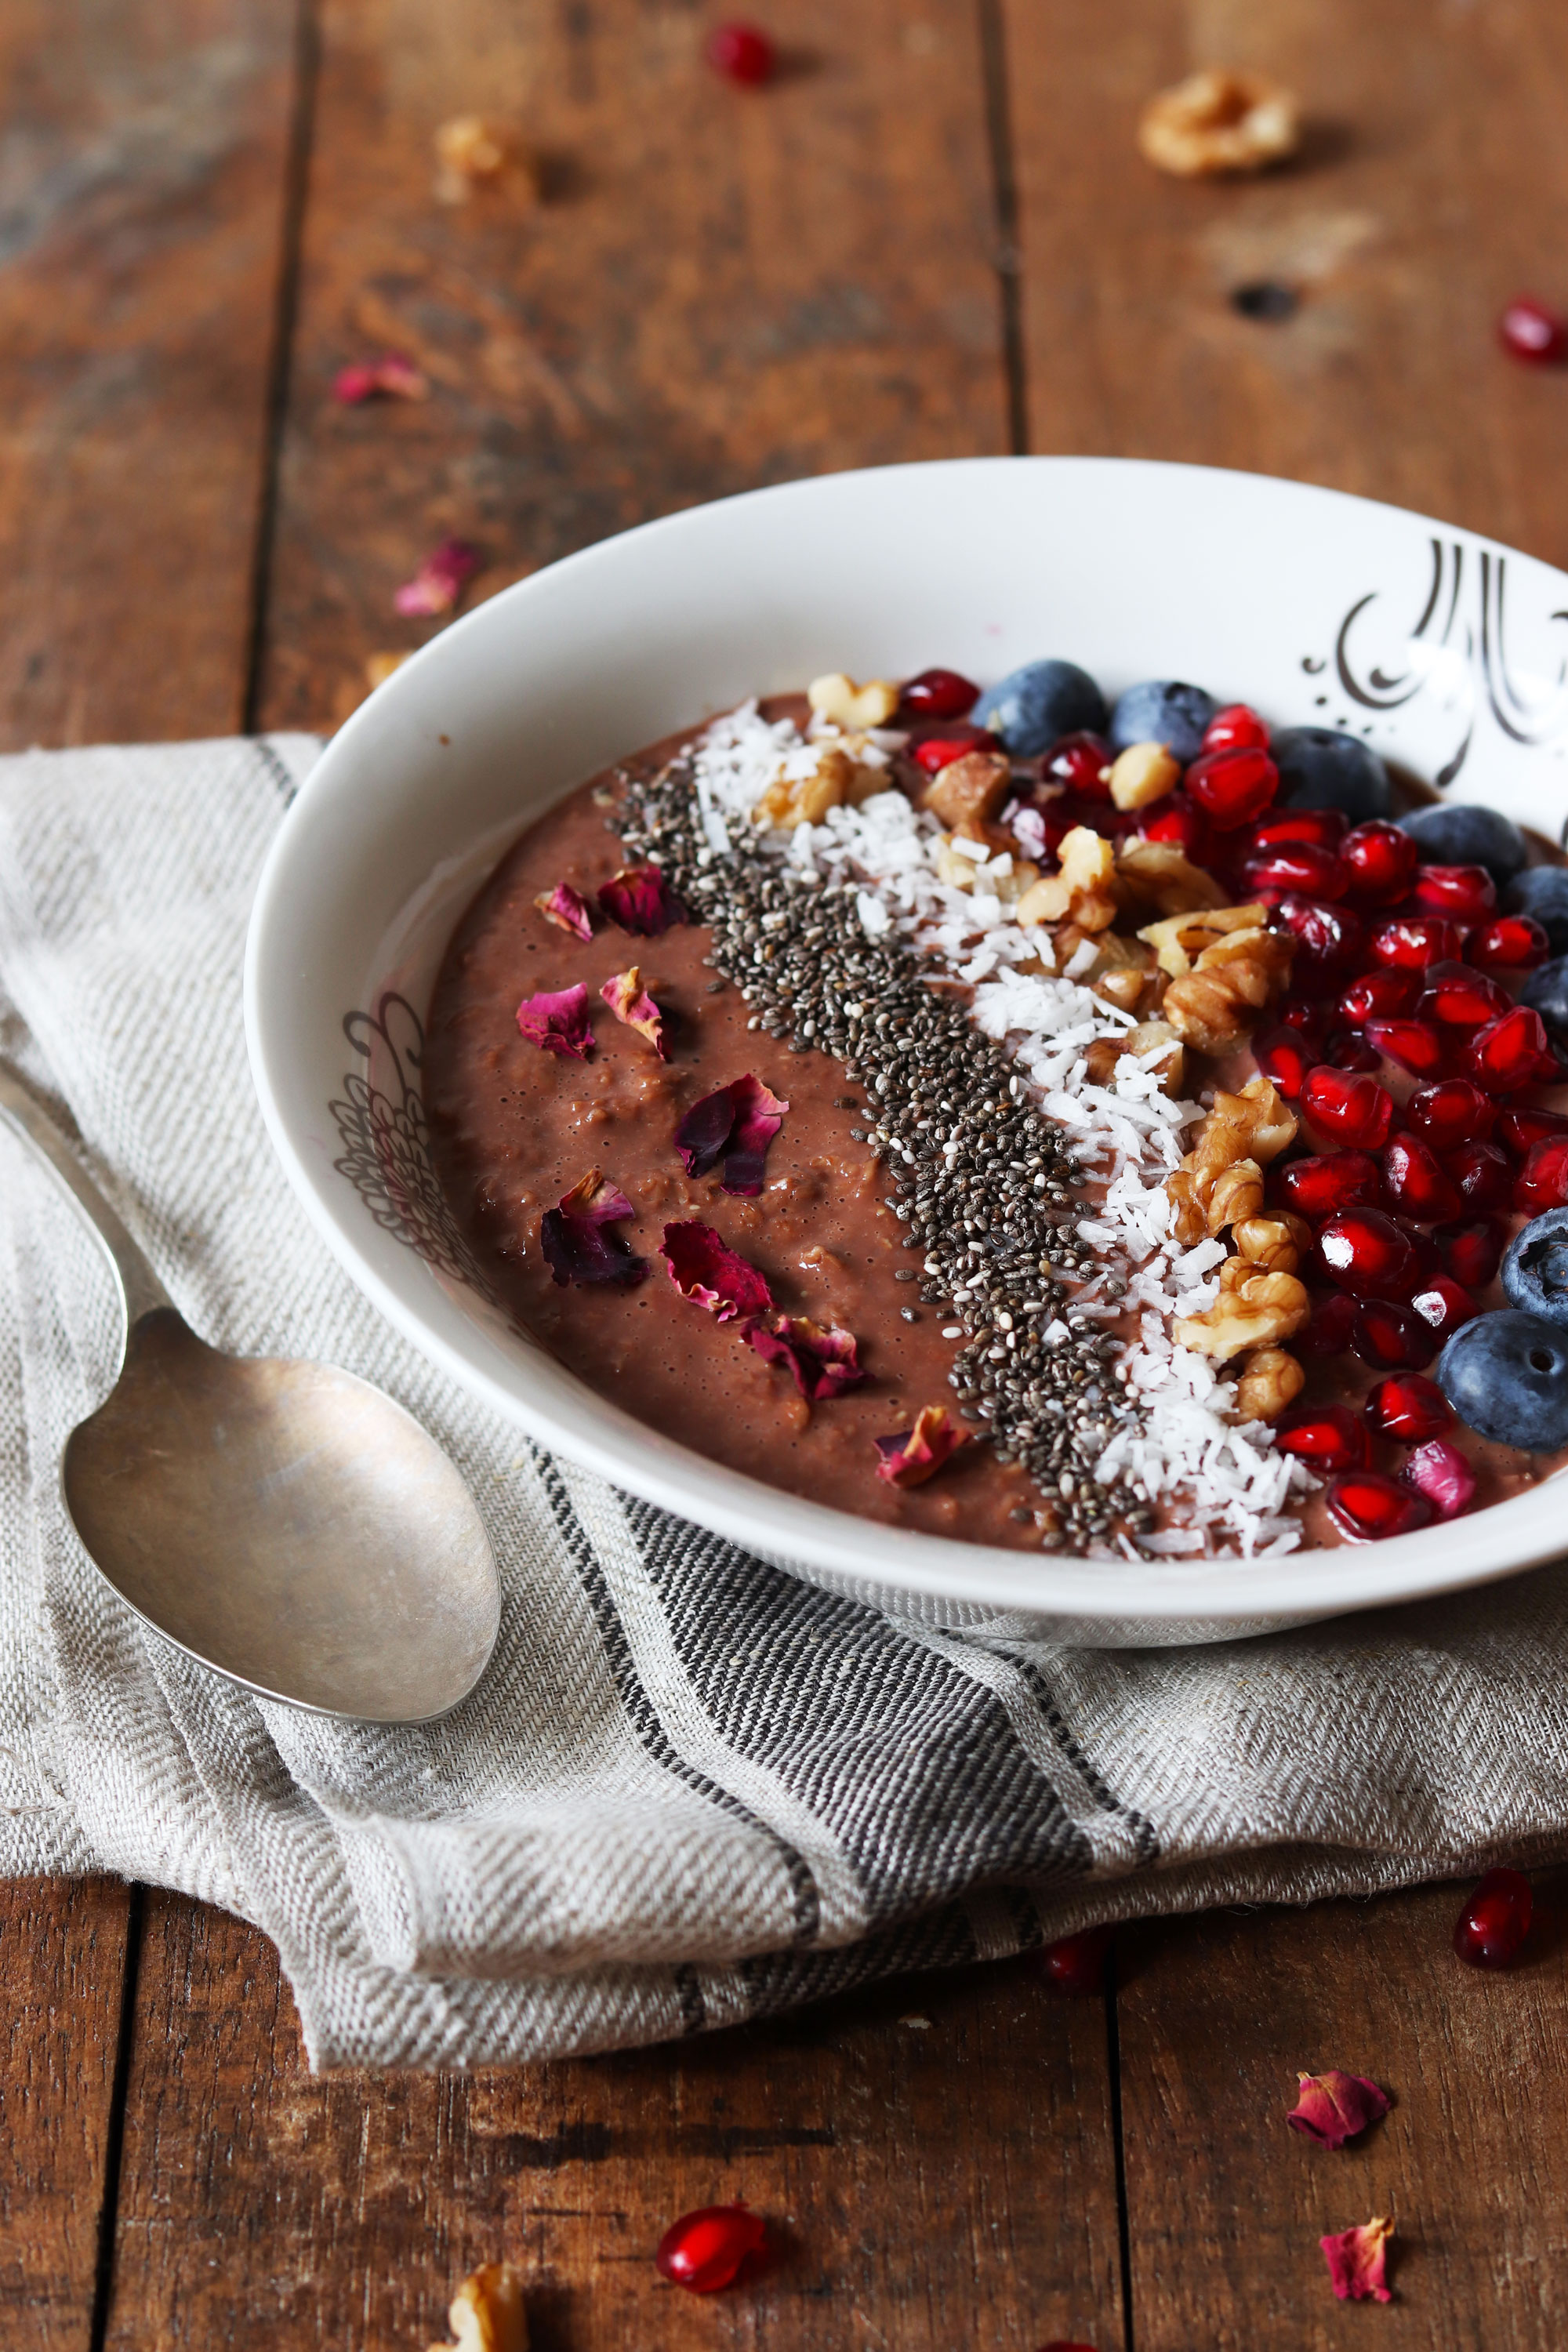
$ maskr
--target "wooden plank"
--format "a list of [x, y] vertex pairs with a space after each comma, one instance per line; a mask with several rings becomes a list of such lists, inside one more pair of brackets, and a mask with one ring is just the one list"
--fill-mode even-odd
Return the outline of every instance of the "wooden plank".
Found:
[[54, 0], [18, 0], [0, 14], [0, 126], [5, 192], [0, 246], [0, 747], [197, 735], [239, 725], [243, 710], [292, 78], [290, 11], [284, 0], [181, 0], [72, 7], [68, 37]]
[[[1496, 315], [1519, 289], [1568, 300], [1568, 143], [1562, 138], [1568, 16], [1550, 0], [1524, 0], [1504, 10], [1416, 0], [1300, 0], [1263, 9], [1165, 0], [1004, 0], [1019, 201], [1032, 446], [1188, 460], [1301, 477], [1424, 509], [1568, 563], [1568, 479], [1558, 461], [1565, 408], [1563, 377], [1512, 363], [1496, 347]], [[1259, 68], [1301, 93], [1316, 127], [1298, 165], [1253, 183], [1193, 184], [1164, 177], [1142, 163], [1133, 142], [1142, 103], [1196, 63]], [[1278, 278], [1301, 290], [1300, 310], [1281, 325], [1248, 321], [1229, 306], [1238, 284]]]
[[[1546, 2352], [1568, 2340], [1568, 2137], [1555, 2089], [1568, 2063], [1568, 1983], [1560, 1884], [1545, 1896], [1546, 1918], [1517, 1970], [1495, 1974], [1463, 1968], [1449, 1941], [1461, 1890], [1441, 1885], [1363, 1904], [1331, 1903], [1304, 1913], [1220, 1914], [1125, 1935], [1120, 2015], [1122, 2122], [1131, 2252], [1133, 2335], [1139, 2352], [1320, 2352], [1348, 2341], [1360, 2315], [1333, 2300], [1317, 2239], [1385, 2213], [1397, 2221], [1393, 2302], [1373, 2322], [1379, 2341], [1405, 2352], [1448, 2352], [1459, 2345]], [[1331, 2155], [1289, 2131], [1282, 2119], [1296, 2097], [1296, 2073], [1331, 2066], [1372, 2077], [1394, 2095], [1394, 2111], [1356, 2144]]]
[[[524, 2266], [535, 2352], [682, 2352], [700, 2346], [896, 2346], [900, 2352], [1025, 2352], [1054, 2335], [1119, 2346], [1117, 2225], [1101, 2007], [1051, 1998], [1027, 1964], [963, 1971], [848, 1996], [776, 2021], [645, 2053], [463, 2076], [307, 2075], [291, 2007], [267, 1942], [220, 1914], [151, 1897], [125, 2129], [121, 2211], [108, 2347], [265, 2342], [363, 2352], [436, 2340], [451, 2289], [470, 2266], [505, 2255]], [[659, 2281], [651, 2259], [662, 2229], [683, 2210], [739, 2196], [767, 2218], [778, 2252], [759, 2275], [712, 2299], [690, 2297]]]
[[[681, 5], [595, 11], [455, 0], [440, 10], [328, 0], [262, 707], [268, 725], [329, 725], [363, 695], [367, 655], [419, 642], [431, 627], [396, 619], [391, 597], [427, 548], [449, 531], [475, 541], [486, 560], [470, 601], [578, 546], [656, 513], [762, 483], [842, 467], [1005, 447], [1006, 404], [979, 46], [970, 0], [863, 0], [852, 33], [833, 0], [795, 0], [770, 11], [788, 69], [769, 89], [727, 86], [701, 62], [703, 20]], [[475, 110], [517, 126], [549, 160], [552, 199], [534, 211], [492, 191], [456, 207], [432, 202], [432, 133], [445, 117]], [[330, 381], [344, 362], [390, 345], [416, 357], [435, 386], [424, 405], [333, 406]]]
[[121, 1885], [97, 1879], [73, 1882], [0, 1881], [0, 2320], [9, 2339], [49, 2352], [88, 2352], [92, 2324], [125, 1955], [129, 1891]]

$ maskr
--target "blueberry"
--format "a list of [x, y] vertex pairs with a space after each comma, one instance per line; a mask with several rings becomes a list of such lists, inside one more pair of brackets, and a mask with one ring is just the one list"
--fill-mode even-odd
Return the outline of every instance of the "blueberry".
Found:
[[1568, 954], [1568, 868], [1546, 866], [1524, 869], [1519, 873], [1504, 893], [1502, 903], [1507, 911], [1530, 916], [1545, 929], [1553, 955]]
[[1518, 992], [1519, 1001], [1538, 1013], [1549, 1030], [1555, 1035], [1568, 1039], [1568, 954], [1540, 966], [1527, 976]]
[[1553, 1451], [1568, 1444], [1568, 1328], [1533, 1313], [1508, 1309], [1478, 1317], [1459, 1328], [1447, 1342], [1436, 1367], [1436, 1381], [1458, 1415], [1485, 1438], [1533, 1451]]
[[1557, 1208], [1536, 1217], [1522, 1228], [1510, 1244], [1502, 1261], [1501, 1278], [1505, 1292], [1513, 1306], [1558, 1325], [1568, 1325], [1568, 1208]]
[[1121, 695], [1110, 719], [1110, 740], [1117, 751], [1137, 743], [1160, 742], [1184, 765], [1196, 758], [1202, 748], [1202, 739], [1217, 709], [1215, 699], [1202, 688], [1181, 681], [1155, 680], [1134, 685]]
[[1281, 776], [1276, 803], [1282, 807], [1340, 809], [1352, 827], [1368, 820], [1387, 818], [1392, 813], [1392, 793], [1387, 771], [1378, 754], [1343, 731], [1315, 727], [1283, 730], [1273, 735], [1270, 750]]
[[1099, 686], [1082, 668], [1063, 660], [1045, 659], [1023, 666], [983, 694], [972, 715], [974, 723], [993, 730], [1014, 756], [1026, 759], [1044, 751], [1066, 734], [1082, 730], [1104, 732], [1107, 709]]
[[1446, 803], [1416, 809], [1397, 820], [1402, 828], [1419, 843], [1424, 862], [1451, 865], [1482, 865], [1500, 886], [1508, 882], [1527, 864], [1528, 845], [1519, 827], [1500, 813], [1482, 805], [1468, 803]]

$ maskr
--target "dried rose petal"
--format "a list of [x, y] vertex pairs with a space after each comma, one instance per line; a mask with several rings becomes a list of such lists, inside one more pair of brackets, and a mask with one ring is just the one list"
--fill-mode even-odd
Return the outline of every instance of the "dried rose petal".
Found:
[[652, 864], [623, 868], [597, 891], [597, 901], [602, 911], [621, 929], [637, 937], [658, 937], [673, 925], [688, 920], [686, 908], [673, 892], [662, 869]]
[[780, 1314], [772, 1323], [758, 1321], [748, 1325], [742, 1335], [752, 1349], [771, 1363], [785, 1362], [802, 1395], [813, 1402], [830, 1398], [867, 1377], [858, 1360], [858, 1343], [853, 1334], [839, 1327], [822, 1327], [810, 1318]]
[[1391, 2103], [1378, 2085], [1370, 2080], [1331, 2069], [1321, 2075], [1299, 2074], [1300, 2095], [1297, 2105], [1286, 2117], [1289, 2126], [1330, 2149], [1337, 2149], [1386, 2113]]
[[933, 1475], [968, 1440], [967, 1433], [957, 1427], [942, 1405], [922, 1408], [912, 1428], [874, 1440], [879, 1458], [876, 1474], [880, 1479], [905, 1488], [921, 1485]]
[[516, 1019], [521, 1036], [545, 1050], [575, 1058], [589, 1058], [593, 1050], [593, 1037], [587, 1012], [587, 990], [580, 982], [563, 991], [537, 992], [518, 1006]]
[[555, 1209], [545, 1212], [541, 1222], [541, 1248], [556, 1285], [640, 1281], [647, 1270], [647, 1262], [636, 1255], [623, 1240], [606, 1230], [609, 1222], [636, 1215], [635, 1208], [616, 1185], [596, 1168], [589, 1171], [562, 1199]]
[[714, 1313], [719, 1322], [760, 1313], [773, 1305], [769, 1286], [761, 1271], [731, 1251], [711, 1226], [696, 1220], [672, 1223], [665, 1226], [661, 1248], [672, 1281], [684, 1295]]
[[585, 942], [591, 940], [593, 934], [592, 919], [585, 901], [571, 884], [558, 883], [550, 892], [536, 895], [533, 904], [547, 920]]
[[663, 1038], [664, 1019], [659, 1008], [642, 985], [639, 968], [636, 964], [605, 982], [600, 991], [601, 997], [620, 1022], [639, 1031], [647, 1038], [661, 1059], [668, 1059]]
[[1320, 2240], [1335, 2296], [1340, 2299], [1392, 2301], [1392, 2294], [1386, 2283], [1386, 2248], [1394, 2233], [1394, 2222], [1386, 2217], [1375, 2217], [1367, 2223]]
[[675, 1146], [689, 1176], [705, 1175], [721, 1157], [724, 1161], [721, 1189], [733, 1194], [754, 1196], [762, 1191], [767, 1147], [791, 1106], [749, 1073], [692, 1105], [676, 1128]]
[[351, 365], [341, 370], [333, 380], [333, 398], [344, 404], [358, 404], [378, 396], [416, 401], [426, 399], [429, 388], [426, 378], [404, 354], [389, 352], [374, 361]]
[[395, 609], [405, 616], [437, 615], [451, 610], [467, 582], [479, 568], [480, 558], [474, 547], [456, 538], [447, 538], [423, 560], [413, 580], [399, 588], [393, 598]]

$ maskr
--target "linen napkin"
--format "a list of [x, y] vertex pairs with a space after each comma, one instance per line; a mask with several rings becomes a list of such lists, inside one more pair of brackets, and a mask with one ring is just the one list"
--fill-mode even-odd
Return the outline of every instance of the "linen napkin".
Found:
[[504, 1619], [494, 1661], [475, 1695], [443, 1723], [418, 1730], [341, 1727], [249, 1698], [143, 1629], [94, 1573], [62, 1515], [56, 1472], [66, 1433], [104, 1394], [114, 1367], [114, 1312], [94, 1246], [48, 1179], [0, 1129], [0, 1867], [11, 1874], [109, 1871], [178, 1888], [240, 1913], [277, 1943], [315, 2064], [475, 2065], [644, 2042], [760, 2015], [881, 1974], [1005, 1954], [1099, 1920], [1229, 1902], [1304, 1901], [1555, 1854], [1568, 1827], [1568, 1571], [1556, 1566], [1467, 1597], [1214, 1649], [1093, 1653], [936, 1633], [821, 1592], [538, 1450], [435, 1370], [375, 1316], [316, 1240], [269, 1152], [247, 1074], [239, 992], [245, 919], [260, 860], [318, 747], [306, 738], [28, 754], [0, 761], [0, 1042], [77, 1125], [85, 1156], [198, 1332], [228, 1349], [323, 1357], [385, 1386], [447, 1446], [480, 1505], [502, 1568]]

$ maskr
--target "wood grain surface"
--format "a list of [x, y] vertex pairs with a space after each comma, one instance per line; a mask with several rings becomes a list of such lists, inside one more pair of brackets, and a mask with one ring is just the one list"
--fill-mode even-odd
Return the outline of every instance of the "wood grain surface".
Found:
[[[469, 601], [603, 533], [695, 499], [826, 467], [1032, 445], [1260, 467], [1400, 499], [1568, 562], [1567, 376], [1510, 367], [1491, 340], [1496, 308], [1518, 286], [1568, 299], [1568, 20], [1546, 0], [873, 0], [770, 4], [788, 70], [767, 92], [728, 89], [699, 62], [709, 11], [675, 0], [74, 0], [68, 17], [21, 0], [0, 19], [0, 722], [9, 744], [335, 721], [362, 694], [365, 657], [430, 633], [393, 614], [392, 592], [444, 532], [471, 537], [484, 559]], [[467, 2267], [506, 2252], [524, 2263], [541, 2352], [716, 2343], [1021, 2352], [1059, 2337], [1113, 2352], [1305, 2351], [1378, 2336], [1408, 2347], [1532, 2352], [1564, 2340], [1563, 1895], [1514, 1975], [1473, 1977], [1450, 1954], [1451, 1888], [1294, 1915], [1232, 1914], [1124, 1934], [1111, 2004], [1057, 2002], [1025, 1962], [879, 1988], [772, 2024], [654, 2052], [465, 2077], [309, 2077], [274, 1952], [240, 1922], [159, 1893], [134, 1934], [123, 1889], [0, 1887], [0, 2306], [18, 2339], [82, 2352], [223, 2345], [419, 2352]], [[1199, 188], [1158, 179], [1132, 152], [1137, 107], [1162, 81], [1210, 58], [1263, 67], [1302, 89], [1314, 126], [1300, 164], [1256, 185]], [[648, 2257], [682, 2206], [740, 2193], [775, 2224], [777, 2256], [738, 2293], [702, 2303], [659, 2285]], [[447, 115], [476, 110], [514, 123], [544, 156], [547, 200], [433, 201], [431, 132]], [[1296, 2068], [1338, 2063], [1378, 2077], [1396, 2105], [1363, 2144], [1331, 2158], [1284, 2129]], [[1396, 2215], [1395, 2303], [1374, 2312], [1332, 2302], [1316, 2238], [1378, 2210]], [[409, 351], [432, 379], [427, 403], [344, 410], [330, 398], [336, 367], [387, 346]], [[1300, 305], [1278, 326], [1243, 320], [1229, 296], [1258, 277], [1292, 285]]]

